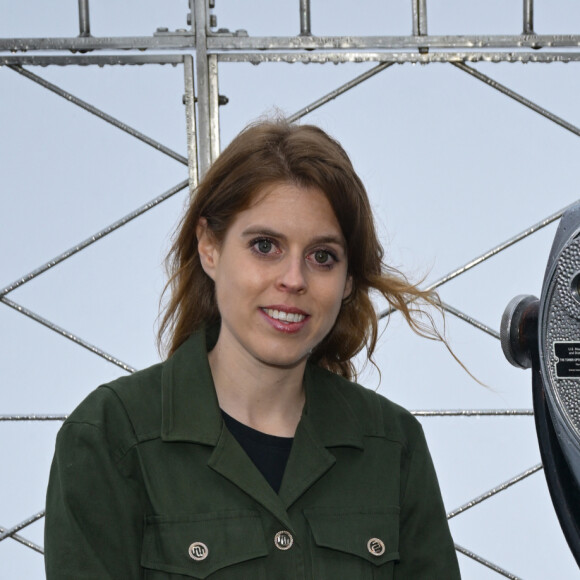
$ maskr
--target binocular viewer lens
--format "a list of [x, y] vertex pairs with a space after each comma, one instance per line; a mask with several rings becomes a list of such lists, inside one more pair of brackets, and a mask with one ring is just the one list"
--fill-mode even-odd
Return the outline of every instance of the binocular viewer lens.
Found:
[[515, 296], [507, 306], [502, 317], [500, 332], [502, 349], [508, 361], [517, 368], [531, 368], [534, 412], [539, 445], [546, 477], [552, 500], [562, 528], [572, 552], [580, 567], [580, 202], [565, 213], [557, 230], [548, 261], [540, 298], [528, 295]]

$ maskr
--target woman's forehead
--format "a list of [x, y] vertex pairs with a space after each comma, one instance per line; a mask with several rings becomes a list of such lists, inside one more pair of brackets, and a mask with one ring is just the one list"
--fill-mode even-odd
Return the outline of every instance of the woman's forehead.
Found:
[[313, 234], [332, 235], [342, 237], [342, 231], [333, 209], [325, 194], [319, 189], [315, 187], [305, 187], [287, 183], [277, 183], [261, 189], [256, 195], [254, 202], [246, 209], [237, 214], [232, 224], [235, 229], [239, 230], [254, 226], [262, 226], [266, 228], [276, 227], [281, 230], [290, 229], [304, 231], [312, 230]]

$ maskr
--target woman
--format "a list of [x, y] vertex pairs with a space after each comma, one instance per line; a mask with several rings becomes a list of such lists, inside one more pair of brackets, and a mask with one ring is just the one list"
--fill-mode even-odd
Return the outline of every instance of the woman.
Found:
[[422, 335], [427, 331], [413, 319], [408, 303], [435, 299], [385, 268], [366, 192], [342, 147], [317, 127], [263, 121], [247, 128], [228, 146], [204, 177], [183, 219], [170, 255], [171, 293], [159, 335], [169, 337], [169, 357], [165, 362], [98, 388], [70, 416], [59, 433], [48, 492], [45, 536], [48, 579], [162, 579], [195, 578], [217, 580], [346, 579], [456, 579], [460, 576], [437, 481], [420, 425], [410, 414], [384, 398], [353, 383], [352, 357], [366, 346], [370, 358], [377, 339], [377, 319], [368, 292], [378, 289]]

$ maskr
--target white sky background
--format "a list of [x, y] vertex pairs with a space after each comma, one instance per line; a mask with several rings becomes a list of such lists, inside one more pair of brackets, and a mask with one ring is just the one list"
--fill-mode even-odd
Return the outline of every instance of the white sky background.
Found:
[[[579, 138], [447, 64], [393, 66], [302, 120], [320, 125], [343, 143], [369, 190], [388, 261], [417, 279], [434, 280], [577, 199]], [[187, 168], [8, 69], [0, 67], [0, 288], [6, 285], [187, 178]], [[8, 297], [139, 369], [156, 362], [155, 321], [164, 280], [162, 261], [187, 196], [185, 191], [19, 289]], [[378, 391], [410, 409], [532, 408], [530, 371], [518, 371], [506, 363], [497, 340], [448, 315], [447, 325], [451, 346], [472, 372], [492, 388], [486, 389], [471, 380], [440, 345], [417, 339], [395, 315], [382, 337], [375, 357], [383, 375]], [[0, 303], [0, 414], [70, 412], [92, 389], [124, 372]], [[580, 575], [561, 533], [542, 471], [449, 522], [456, 542], [526, 580], [573, 579]], [[532, 417], [422, 418], [449, 511], [541, 461]], [[186, 143], [182, 67], [150, 65], [146, 67], [28, 67], [32, 71], [185, 155]], [[220, 64], [220, 90], [231, 102], [221, 109], [222, 147], [248, 122], [276, 107], [288, 115], [375, 65]], [[540, 294], [543, 272], [556, 226], [552, 225], [440, 289], [442, 299], [497, 330], [504, 307], [515, 294]], [[0, 526], [10, 527], [42, 509], [58, 423], [0, 422]], [[578, 126], [579, 64], [478, 64], [472, 66]], [[312, 31], [319, 35], [410, 34], [411, 10], [409, 0], [344, 1], [312, 0]], [[428, 29], [430, 34], [520, 33], [522, 0], [429, 0]], [[187, 0], [91, 1], [91, 32], [96, 36], [151, 35], [157, 27], [186, 28]], [[0, 0], [0, 37], [71, 36], [78, 34], [77, 0], [54, 2]], [[215, 0], [219, 27], [248, 30], [251, 35], [295, 35], [299, 30], [298, 0], [256, 1]], [[535, 28], [538, 33], [580, 33], [580, 5], [572, 0], [536, 1]], [[42, 557], [12, 540], [0, 542], [0, 578], [44, 579]], [[464, 579], [495, 579], [501, 576], [459, 554]], [[43, 520], [22, 531], [22, 535], [42, 545]], [[369, 388], [378, 388], [378, 375], [370, 369], [360, 379]]]

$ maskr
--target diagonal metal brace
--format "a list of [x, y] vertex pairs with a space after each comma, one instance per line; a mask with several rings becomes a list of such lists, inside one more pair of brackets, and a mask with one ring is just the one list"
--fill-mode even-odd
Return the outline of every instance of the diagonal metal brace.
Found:
[[45, 516], [45, 510], [39, 512], [28, 518], [22, 522], [11, 528], [0, 533], [0, 542], [7, 538], [12, 537], [15, 533], [37, 521]]
[[17, 65], [8, 65], [8, 68], [16, 72], [58, 95], [116, 127], [148, 145], [185, 165], [189, 164], [187, 158], [160, 143], [135, 129], [102, 111], [96, 107], [77, 97], [33, 73]]
[[512, 580], [521, 580], [523, 579], [507, 571], [486, 559], [463, 547], [455, 543], [455, 549], [459, 552], [466, 556], [487, 567], [501, 575]]
[[541, 463], [534, 466], [505, 482], [473, 499], [465, 504], [448, 513], [446, 518], [450, 519], [462, 513], [480, 503], [503, 491], [525, 479], [544, 467]]
[[66, 338], [113, 364], [118, 366], [129, 373], [134, 373], [136, 369], [118, 359], [61, 327], [53, 323], [39, 315], [3, 296], [0, 301], [8, 306]]
[[0, 289], [0, 300], [17, 288], [29, 282], [41, 274], [67, 259], [138, 217], [174, 195], [188, 186], [188, 179], [181, 182], [155, 198], [126, 215], [112, 224], [90, 236], [83, 241], [65, 251], [34, 270], [22, 276], [4, 288]]
[[451, 64], [484, 83], [509, 97], [567, 130], [580, 137], [580, 128], [577, 127], [526, 98], [482, 73], [464, 63], [458, 62], [452, 62]]

